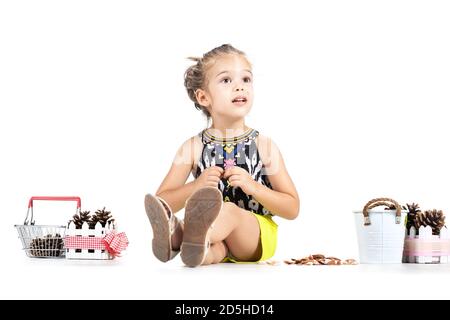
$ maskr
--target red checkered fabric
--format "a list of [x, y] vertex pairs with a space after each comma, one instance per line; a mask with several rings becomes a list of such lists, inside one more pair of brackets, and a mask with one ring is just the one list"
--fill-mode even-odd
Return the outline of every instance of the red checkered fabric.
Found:
[[119, 255], [121, 251], [125, 250], [128, 245], [128, 239], [125, 233], [124, 232], [120, 233], [116, 233], [116, 231], [112, 231], [112, 232], [105, 236], [104, 240], [103, 238], [103, 243], [106, 247], [109, 253], [115, 256]]
[[66, 236], [64, 240], [65, 244], [65, 247], [69, 249], [85, 249], [104, 250], [106, 249], [104, 244], [103, 242], [103, 238], [99, 237], [95, 237], [75, 236]]
[[115, 256], [119, 255], [121, 251], [125, 250], [128, 245], [128, 238], [124, 232], [120, 233], [116, 233], [116, 231], [112, 231], [111, 233], [107, 234], [104, 238], [98, 237], [74, 236], [66, 236], [64, 239], [65, 247], [69, 249], [84, 249], [103, 250], [107, 250], [111, 254]]

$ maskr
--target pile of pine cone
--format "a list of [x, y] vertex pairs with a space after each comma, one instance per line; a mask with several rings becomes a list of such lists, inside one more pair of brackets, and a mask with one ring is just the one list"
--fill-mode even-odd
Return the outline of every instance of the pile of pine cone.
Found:
[[[413, 203], [401, 207], [405, 210], [408, 210], [406, 228], [409, 231], [413, 225], [417, 231], [422, 226], [426, 227], [429, 226], [432, 228], [432, 235], [439, 235], [441, 230], [445, 225], [445, 216], [442, 210], [432, 209], [434, 210], [427, 210], [424, 212], [422, 212], [418, 204]], [[395, 209], [393, 206], [387, 209]]]
[[342, 260], [338, 258], [334, 257], [331, 257], [320, 254], [314, 254], [298, 259], [293, 259], [284, 261], [285, 263], [289, 265], [293, 264], [302, 265], [356, 265], [357, 263], [355, 259], [348, 259]]
[[445, 225], [445, 217], [443, 211], [434, 209], [432, 210], [427, 210], [424, 212], [421, 211], [418, 204], [412, 203], [414, 204], [407, 204], [408, 212], [407, 229], [409, 230], [410, 227], [413, 226], [418, 230], [422, 226], [426, 227], [427, 226], [431, 226], [433, 235], [439, 235], [441, 230]]
[[110, 223], [114, 222], [114, 219], [113, 219], [110, 211], [106, 211], [106, 210], [105, 206], [103, 209], [95, 211], [95, 213], [92, 217], [90, 214], [90, 211], [82, 211], [78, 214], [75, 214], [70, 222], [74, 223], [76, 227], [76, 229], [81, 229], [84, 222], [88, 223], [89, 227], [89, 229], [95, 229], [95, 225], [99, 222], [101, 223], [102, 227], [105, 227], [108, 222]]
[[63, 252], [64, 244], [63, 240], [60, 234], [50, 235], [52, 234], [48, 234], [42, 238], [36, 238], [31, 241], [29, 248], [29, 253], [36, 257], [57, 257], [61, 256]]

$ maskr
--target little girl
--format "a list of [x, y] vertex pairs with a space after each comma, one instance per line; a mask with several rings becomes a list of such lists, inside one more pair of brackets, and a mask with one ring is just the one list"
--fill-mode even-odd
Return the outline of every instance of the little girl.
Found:
[[[253, 104], [253, 77], [251, 66], [244, 53], [229, 45], [223, 45], [204, 54], [202, 58], [189, 58], [197, 63], [188, 68], [185, 74], [185, 87], [196, 108], [202, 111], [211, 121], [211, 126], [185, 142], [180, 148], [168, 173], [154, 196], [149, 194], [145, 196], [145, 208], [153, 230], [152, 246], [154, 255], [161, 261], [168, 262], [181, 250], [181, 258], [185, 265], [193, 267], [226, 261], [235, 262], [256, 262], [271, 258], [275, 252], [277, 240], [277, 225], [272, 219], [273, 214], [288, 219], [295, 219], [299, 211], [299, 198], [295, 187], [285, 167], [280, 151], [270, 139], [261, 135], [257, 131], [246, 126], [245, 119]], [[174, 214], [185, 207], [185, 221], [179, 220]], [[192, 182], [186, 183], [190, 173], [196, 178]]]

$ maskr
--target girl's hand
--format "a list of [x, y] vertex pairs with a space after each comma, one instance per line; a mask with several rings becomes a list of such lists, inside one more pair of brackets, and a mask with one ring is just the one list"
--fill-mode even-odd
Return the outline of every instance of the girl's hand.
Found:
[[224, 171], [223, 168], [216, 166], [211, 166], [203, 171], [199, 177], [195, 180], [196, 190], [207, 186], [218, 187], [219, 182], [222, 175]]
[[223, 176], [224, 179], [228, 179], [229, 185], [233, 187], [239, 187], [248, 195], [254, 195], [258, 186], [258, 184], [250, 175], [245, 169], [235, 166], [226, 169]]

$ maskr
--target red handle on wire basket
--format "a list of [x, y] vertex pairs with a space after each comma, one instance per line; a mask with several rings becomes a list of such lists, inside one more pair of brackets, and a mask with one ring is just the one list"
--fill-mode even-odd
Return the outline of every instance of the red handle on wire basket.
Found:
[[[41, 200], [60, 201], [76, 201], [77, 203], [77, 210], [80, 210], [81, 206], [81, 201], [80, 197], [72, 196], [34, 196], [29, 199], [27, 214], [24, 222], [24, 226], [29, 224], [34, 225], [33, 202], [35, 200]], [[31, 211], [31, 216], [30, 214]]]
[[80, 197], [72, 196], [34, 196], [32, 197], [31, 197], [28, 204], [28, 208], [32, 208], [33, 206], [33, 201], [36, 200], [42, 200], [61, 201], [77, 201], [77, 209], [80, 209], [81, 207], [81, 201]]

